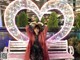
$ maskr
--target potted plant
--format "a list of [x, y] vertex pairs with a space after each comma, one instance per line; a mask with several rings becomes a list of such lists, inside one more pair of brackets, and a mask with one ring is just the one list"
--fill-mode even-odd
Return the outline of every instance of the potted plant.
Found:
[[18, 15], [17, 14], [16, 21], [16, 25], [19, 27], [26, 27], [24, 26], [28, 25], [28, 18], [27, 14], [23, 11]]
[[49, 20], [47, 24], [48, 26], [49, 31], [56, 32], [59, 30], [58, 21], [57, 13], [56, 12], [52, 12], [50, 16], [49, 15]]

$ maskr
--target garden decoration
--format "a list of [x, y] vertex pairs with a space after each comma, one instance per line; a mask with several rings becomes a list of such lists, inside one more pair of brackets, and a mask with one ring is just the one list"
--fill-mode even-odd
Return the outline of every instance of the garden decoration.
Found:
[[31, 0], [15, 0], [9, 4], [6, 9], [4, 13], [4, 19], [5, 25], [7, 29], [11, 36], [12, 36], [17, 40], [29, 41], [29, 39], [30, 38], [26, 37], [26, 35], [19, 31], [19, 30], [15, 23], [15, 18], [18, 12], [24, 9], [26, 9], [30, 10], [36, 14], [40, 22], [44, 14], [46, 14], [48, 11], [56, 9], [58, 10], [63, 14], [64, 18], [64, 23], [62, 27], [59, 32], [58, 32], [54, 35], [50, 37], [50, 38], [46, 40], [46, 42], [49, 41], [53, 42], [51, 41], [56, 40], [60, 40], [67, 36], [71, 30], [73, 26], [74, 20], [74, 13], [72, 8], [69, 4], [62, 0], [51, 0], [47, 2], [43, 5], [41, 9], [39, 9], [37, 5]]

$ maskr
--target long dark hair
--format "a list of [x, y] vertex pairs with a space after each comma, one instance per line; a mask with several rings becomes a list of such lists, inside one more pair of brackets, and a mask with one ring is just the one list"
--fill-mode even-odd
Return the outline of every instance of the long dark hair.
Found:
[[43, 26], [40, 24], [36, 25], [34, 28], [35, 30], [35, 28], [39, 29], [40, 32], [44, 30], [44, 26]]

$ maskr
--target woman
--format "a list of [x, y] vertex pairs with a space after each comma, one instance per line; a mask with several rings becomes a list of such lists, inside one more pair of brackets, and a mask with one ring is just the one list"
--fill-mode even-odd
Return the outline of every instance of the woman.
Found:
[[26, 51], [25, 60], [49, 60], [48, 52], [45, 41], [47, 30], [47, 26], [42, 26], [44, 25], [40, 22], [36, 23], [32, 23], [28, 26], [26, 26], [26, 30], [29, 38], [29, 43]]

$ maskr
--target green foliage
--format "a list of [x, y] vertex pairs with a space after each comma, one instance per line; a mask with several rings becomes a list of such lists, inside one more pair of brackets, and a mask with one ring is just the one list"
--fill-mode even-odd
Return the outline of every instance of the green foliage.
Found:
[[45, 23], [45, 18], [43, 16], [41, 21], [44, 25]]
[[49, 29], [51, 30], [55, 28], [56, 28], [60, 27], [58, 26], [58, 22], [57, 13], [56, 12], [52, 12], [50, 16], [49, 15], [49, 20], [47, 24]]
[[72, 38], [68, 39], [68, 42], [69, 46], [73, 46], [74, 50], [74, 52], [78, 52], [76, 53], [80, 54], [80, 40], [77, 39], [77, 37], [70, 37]]
[[38, 17], [34, 17], [37, 19], [34, 21], [38, 22], [39, 21]]
[[75, 48], [76, 48], [77, 53], [80, 54], [80, 41], [79, 41]]
[[[80, 13], [76, 15], [75, 22], [75, 27], [74, 25], [75, 29], [74, 27], [76, 35], [76, 40], [75, 38], [71, 39], [71, 40], [68, 41], [70, 42], [72, 40], [72, 41], [74, 44], [72, 46], [74, 47], [76, 53], [77, 52], [80, 56], [80, 37], [79, 39], [80, 35], [79, 37], [80, 33]], [[71, 45], [70, 43], [69, 44]]]
[[26, 27], [24, 26], [28, 25], [28, 17], [26, 13], [25, 12], [21, 12], [17, 17], [16, 19], [16, 23], [18, 27]]
[[17, 15], [16, 20], [16, 24], [19, 28], [20, 26], [20, 24], [19, 15]]
[[75, 29], [76, 31], [80, 30], [80, 14], [77, 14], [75, 20]]
[[[46, 18], [42, 17], [41, 21], [44, 25], [45, 23], [45, 19]], [[35, 21], [38, 22], [39, 20], [37, 16]]]
[[70, 37], [72, 38], [68, 39], [68, 45], [71, 46], [75, 47], [75, 46], [77, 43], [78, 42], [77, 37]]

